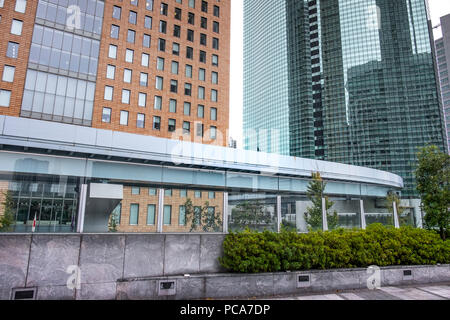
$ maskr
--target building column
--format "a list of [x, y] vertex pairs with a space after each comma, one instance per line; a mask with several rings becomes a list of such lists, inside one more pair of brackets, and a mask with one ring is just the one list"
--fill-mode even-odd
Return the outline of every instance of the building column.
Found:
[[277, 203], [276, 207], [277, 219], [277, 232], [280, 233], [281, 231], [281, 224], [282, 220], [281, 209], [281, 196], [277, 196]]
[[164, 198], [164, 190], [162, 187], [160, 190], [159, 188], [158, 199], [159, 197], [158, 205], [157, 224], [157, 231], [158, 233], [162, 233], [163, 231], [163, 224]]
[[393, 209], [394, 223], [394, 227], [396, 228], [400, 228], [398, 215], [397, 210], [397, 206], [395, 200], [393, 203]]
[[326, 199], [324, 198], [322, 198], [322, 217], [323, 227], [323, 231], [328, 231], [327, 213], [326, 210]]
[[223, 233], [228, 233], [228, 192], [224, 192], [223, 197]]
[[360, 213], [361, 225], [361, 229], [365, 230], [366, 228], [366, 223], [364, 207], [364, 203], [362, 199], [360, 199]]
[[86, 205], [87, 195], [87, 191], [88, 185], [86, 184], [81, 184], [80, 193], [79, 204], [78, 213], [77, 228], [77, 232], [79, 233], [83, 233], [85, 216]]

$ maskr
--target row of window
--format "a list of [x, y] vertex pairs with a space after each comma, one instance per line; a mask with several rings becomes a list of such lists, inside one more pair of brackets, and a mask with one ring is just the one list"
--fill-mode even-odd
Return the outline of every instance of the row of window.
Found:
[[[138, 113], [136, 120], [136, 127], [142, 129], [146, 128], [146, 115], [142, 113]], [[121, 110], [119, 124], [123, 126], [128, 126], [129, 122], [129, 111]], [[102, 122], [106, 123], [110, 123], [111, 119], [112, 109], [110, 108], [104, 107], [102, 113]], [[153, 116], [152, 130], [161, 131], [161, 117], [157, 116]], [[200, 137], [204, 137], [205, 132], [203, 123], [197, 122], [196, 125], [196, 136]], [[182, 128], [182, 132], [187, 135], [191, 133], [191, 122], [183, 121]], [[168, 132], [174, 132], [177, 130], [176, 123], [176, 119], [168, 119]], [[217, 127], [213, 126], [210, 126], [209, 133], [209, 137], [212, 141], [217, 139]]]
[[[139, 204], [131, 204], [130, 206], [129, 225], [139, 225], [139, 211], [140, 207]], [[156, 210], [157, 206], [154, 204], [147, 204], [147, 219], [146, 224], [149, 226], [154, 226], [156, 222]], [[163, 210], [163, 225], [169, 226], [172, 225], [172, 205], [164, 205]], [[186, 209], [184, 205], [180, 205], [178, 212], [178, 224], [181, 226], [186, 226]], [[208, 207], [208, 214], [215, 215], [215, 207]], [[200, 214], [201, 210], [201, 207], [195, 206], [194, 209], [194, 214]], [[120, 217], [119, 219], [119, 224], [121, 224]]]
[[[109, 101], [113, 101], [114, 91], [114, 87], [106, 85], [104, 93], [104, 100]], [[122, 89], [121, 104], [130, 104], [131, 90], [127, 89]], [[155, 88], [158, 90], [163, 90], [164, 86], [163, 85], [164, 82], [163, 77], [156, 76]], [[144, 73], [140, 73], [140, 85], [146, 87], [148, 83], [148, 74]], [[170, 92], [174, 93], [178, 93], [178, 80], [171, 80], [170, 85]], [[188, 83], [185, 83], [184, 92], [185, 96], [192, 96], [192, 84]], [[211, 89], [210, 98], [211, 102], [218, 102], [218, 91], [215, 89]], [[199, 85], [198, 90], [198, 99], [203, 100], [205, 99], [205, 88]]]
[[[116, 65], [107, 64], [106, 77], [108, 79], [114, 80], [116, 76]], [[125, 68], [123, 74], [123, 81], [126, 83], [131, 83], [133, 70]], [[157, 57], [156, 65], [156, 69], [160, 71], [165, 71], [165, 58]], [[175, 75], [179, 75], [179, 63], [176, 61], [171, 61], [171, 73]], [[206, 80], [206, 70], [202, 68], [199, 68], [198, 75], [198, 80], [205, 82]], [[187, 78], [192, 78], [192, 65], [186, 65], [185, 70], [185, 74]], [[213, 71], [211, 73], [211, 84], [218, 84], [218, 73]], [[143, 61], [142, 62], [143, 65], [148, 66], [149, 64], [149, 54], [143, 54], [142, 57]], [[140, 72], [141, 76], [140, 75], [141, 83], [143, 78], [147, 78], [147, 73]]]
[[[131, 194], [134, 195], [141, 195], [141, 188], [139, 187], [131, 187]], [[174, 193], [173, 189], [164, 189], [164, 196], [167, 197], [171, 197], [175, 194]], [[187, 190], [185, 189], [178, 189], [180, 199], [181, 198], [186, 198], [187, 196]], [[151, 196], [157, 196], [157, 189], [155, 188], [148, 188], [148, 195]], [[198, 190], [194, 190], [194, 198], [202, 198], [202, 191]], [[217, 194], [213, 191], [209, 191], [208, 194], [208, 198], [211, 199], [215, 199]]]
[[[21, 13], [25, 13], [26, 12], [27, 0], [15, 0], [15, 5], [14, 10], [17, 12]], [[0, 8], [4, 7], [5, 0], [0, 0]], [[11, 0], [7, 0], [9, 1]]]

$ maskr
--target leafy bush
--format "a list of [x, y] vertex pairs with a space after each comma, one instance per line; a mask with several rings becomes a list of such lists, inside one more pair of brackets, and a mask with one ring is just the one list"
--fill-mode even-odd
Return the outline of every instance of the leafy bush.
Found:
[[446, 264], [450, 262], [450, 240], [443, 241], [436, 232], [408, 227], [397, 229], [379, 224], [372, 224], [365, 230], [345, 230], [341, 229], [327, 232], [318, 231], [305, 234], [299, 234], [285, 230], [280, 233], [267, 231], [259, 233], [248, 230], [238, 233], [229, 233], [224, 242], [224, 256], [219, 259], [222, 266], [233, 272], [250, 273], [289, 271], [319, 269], [349, 268], [366, 267], [373, 265], [382, 266], [405, 265], [430, 265], [438, 263]]

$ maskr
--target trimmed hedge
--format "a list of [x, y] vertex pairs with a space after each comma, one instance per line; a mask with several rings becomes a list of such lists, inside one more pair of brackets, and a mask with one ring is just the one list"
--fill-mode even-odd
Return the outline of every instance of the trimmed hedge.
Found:
[[300, 234], [285, 231], [278, 233], [267, 231], [260, 233], [249, 231], [228, 234], [224, 242], [224, 256], [218, 259], [222, 266], [231, 272], [250, 273], [291, 271], [321, 269], [352, 268], [367, 267], [371, 265], [383, 266], [406, 265], [433, 265], [438, 263], [445, 264], [450, 264], [450, 239], [444, 242], [436, 232], [408, 227], [397, 229], [379, 224], [372, 224], [365, 230], [339, 230], [324, 232], [314, 232], [306, 234]]

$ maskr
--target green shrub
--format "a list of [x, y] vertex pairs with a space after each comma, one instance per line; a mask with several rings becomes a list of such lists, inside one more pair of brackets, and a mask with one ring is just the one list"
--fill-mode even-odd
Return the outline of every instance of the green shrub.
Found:
[[365, 230], [337, 230], [325, 232], [319, 231], [306, 234], [299, 234], [285, 230], [280, 233], [267, 231], [259, 233], [248, 230], [238, 233], [229, 233], [224, 242], [224, 255], [219, 260], [222, 266], [232, 272], [249, 273], [305, 270], [366, 267], [372, 265], [382, 266], [405, 265], [427, 265], [439, 263], [445, 264], [450, 263], [450, 240], [443, 241], [436, 232], [408, 227], [397, 229], [379, 224], [372, 224]]

